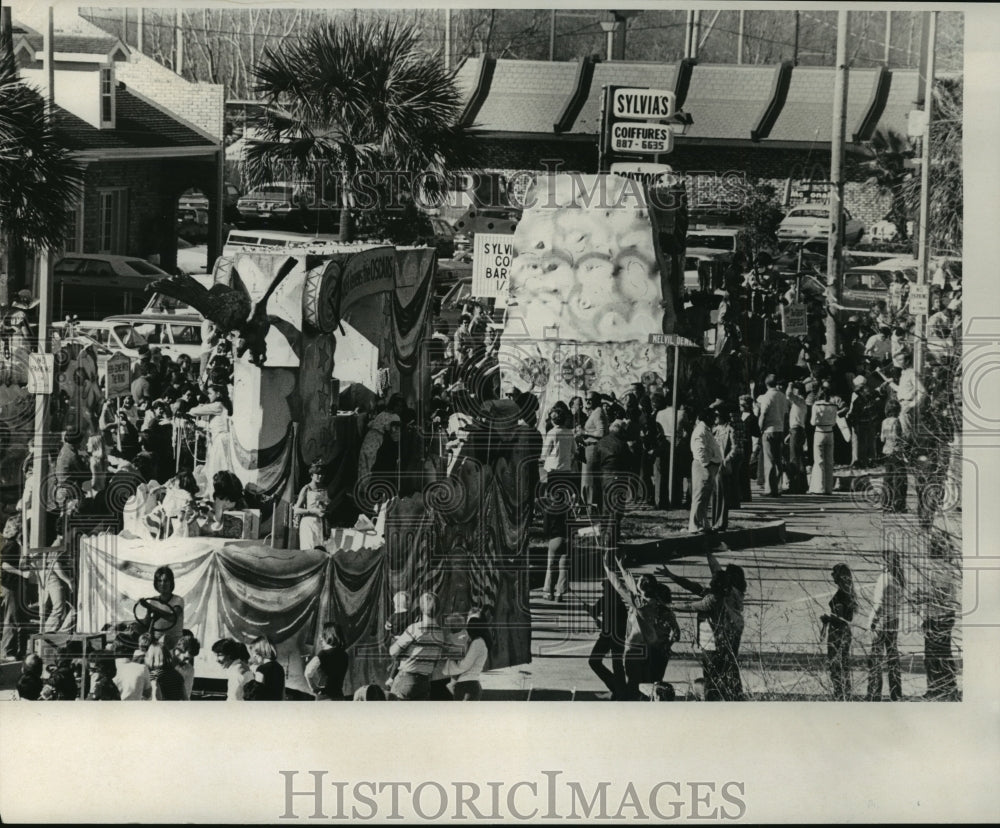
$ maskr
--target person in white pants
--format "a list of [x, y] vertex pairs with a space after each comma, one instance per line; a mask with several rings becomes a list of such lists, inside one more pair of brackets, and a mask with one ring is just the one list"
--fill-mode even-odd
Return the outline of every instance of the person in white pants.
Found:
[[689, 524], [689, 532], [711, 532], [711, 518], [708, 512], [710, 500], [723, 459], [722, 453], [714, 436], [711, 427], [716, 419], [714, 409], [706, 408], [699, 412], [691, 438], [692, 464], [691, 482], [692, 496]]
[[809, 490], [809, 494], [832, 494], [834, 485], [834, 430], [838, 412], [838, 406], [830, 400], [829, 388], [824, 387], [818, 393], [813, 405], [811, 422], [814, 427], [814, 459]]

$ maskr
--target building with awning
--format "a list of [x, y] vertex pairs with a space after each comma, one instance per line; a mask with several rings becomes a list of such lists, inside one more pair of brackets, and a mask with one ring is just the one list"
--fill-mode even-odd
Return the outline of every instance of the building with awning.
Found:
[[[774, 65], [702, 64], [688, 58], [675, 63], [596, 60], [591, 56], [574, 63], [484, 58], [467, 59], [457, 70], [457, 81], [465, 96], [464, 122], [487, 148], [483, 155], [491, 160], [490, 171], [513, 173], [519, 171], [597, 172], [603, 86], [612, 85], [672, 90], [678, 107], [694, 119], [683, 134], [676, 134], [673, 152], [658, 159], [686, 175], [692, 203], [729, 198], [735, 176], [772, 182], [787, 205], [826, 198], [833, 122], [834, 67], [794, 66], [790, 60]], [[889, 207], [888, 197], [866, 182], [868, 175], [858, 164], [871, 156], [866, 147], [878, 127], [906, 134], [908, 112], [915, 108], [920, 83], [917, 70], [878, 68], [851, 69], [848, 86], [845, 177], [845, 205], [866, 226], [883, 218]]]

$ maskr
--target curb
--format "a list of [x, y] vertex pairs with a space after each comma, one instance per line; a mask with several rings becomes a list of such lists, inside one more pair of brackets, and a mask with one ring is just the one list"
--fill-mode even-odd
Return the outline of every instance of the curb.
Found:
[[786, 540], [786, 524], [784, 520], [762, 522], [759, 525], [724, 531], [709, 535], [684, 533], [654, 541], [621, 544], [621, 549], [633, 564], [660, 563], [713, 549], [724, 543], [728, 548], [743, 548], [781, 544]]

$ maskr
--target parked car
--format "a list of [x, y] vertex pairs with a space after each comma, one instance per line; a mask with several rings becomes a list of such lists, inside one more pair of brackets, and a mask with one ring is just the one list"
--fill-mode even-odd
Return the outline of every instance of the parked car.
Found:
[[[52, 326], [53, 333], [58, 334], [63, 342], [76, 340], [82, 343], [93, 343], [99, 348], [98, 355], [106, 350], [108, 358], [112, 353], [121, 353], [133, 360], [138, 359], [140, 346], [147, 344], [145, 338], [129, 324], [111, 321], [88, 321], [75, 321], [70, 325], [65, 322], [55, 322]], [[72, 332], [67, 331], [70, 327]]]
[[[197, 311], [182, 301], [175, 298], [154, 292], [141, 312], [142, 316], [157, 315], [188, 316], [198, 315]], [[199, 274], [189, 274], [206, 288], [210, 290], [214, 282], [213, 274], [201, 273]]]
[[176, 267], [179, 272], [187, 274], [202, 274], [209, 273], [211, 269], [208, 260], [208, 252], [206, 244], [195, 245], [179, 237], [177, 245]]
[[713, 289], [721, 287], [725, 268], [731, 264], [736, 253], [749, 254], [749, 243], [747, 234], [743, 228], [735, 227], [709, 227], [698, 225], [687, 232], [686, 241], [684, 287], [689, 290], [696, 290], [706, 287]]
[[271, 225], [287, 229], [307, 232], [320, 230], [333, 231], [339, 227], [339, 209], [334, 203], [318, 197], [314, 186], [285, 182], [275, 182], [248, 193], [238, 199], [236, 205], [241, 224], [252, 223], [265, 226]]
[[128, 326], [152, 347], [159, 348], [164, 355], [176, 360], [182, 354], [187, 354], [194, 362], [199, 360], [204, 349], [202, 334], [204, 319], [199, 313], [179, 314], [150, 314], [145, 313], [111, 317], [103, 321]]
[[842, 301], [845, 311], [867, 311], [875, 300], [887, 298], [889, 285], [894, 281], [897, 273], [902, 273], [910, 283], [915, 283], [917, 276], [918, 261], [912, 257], [896, 257], [879, 262], [852, 267], [843, 274]]
[[230, 231], [223, 248], [223, 256], [232, 256], [241, 248], [284, 247], [291, 247], [304, 245], [332, 243], [339, 242], [339, 235], [333, 234], [311, 234], [287, 232], [265, 229], [237, 229]]
[[154, 280], [170, 276], [164, 270], [140, 258], [107, 254], [91, 254], [73, 253], [65, 256], [54, 265], [53, 318], [59, 319], [72, 314], [82, 318], [98, 318], [108, 313], [132, 313], [147, 301], [146, 289]]
[[[791, 208], [778, 226], [777, 232], [778, 242], [828, 237], [830, 232], [830, 207], [824, 204], [806, 204]], [[845, 208], [844, 213], [844, 244], [856, 244], [865, 232], [863, 223], [853, 218]]]
[[[198, 190], [191, 189], [182, 194], [178, 201], [178, 211], [193, 210], [199, 210], [207, 212], [209, 208], [209, 199], [205, 194]], [[239, 188], [227, 181], [223, 187], [224, 220], [231, 223], [238, 219], [237, 202], [241, 194]]]

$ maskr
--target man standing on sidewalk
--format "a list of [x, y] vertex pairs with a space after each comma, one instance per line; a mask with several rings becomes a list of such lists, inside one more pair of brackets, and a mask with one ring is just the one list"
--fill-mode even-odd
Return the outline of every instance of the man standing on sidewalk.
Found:
[[885, 551], [883, 555], [883, 569], [875, 585], [873, 596], [873, 608], [870, 623], [872, 637], [868, 668], [867, 701], [878, 701], [882, 699], [882, 670], [887, 670], [890, 695], [892, 702], [902, 699], [901, 668], [897, 643], [904, 584], [899, 557], [896, 553]]
[[711, 533], [711, 517], [708, 513], [708, 508], [722, 462], [723, 456], [711, 428], [715, 420], [715, 411], [710, 408], [705, 408], [698, 413], [697, 421], [691, 437], [692, 465], [691, 479], [692, 495], [688, 531], [692, 533]]
[[805, 389], [801, 382], [795, 382], [790, 385], [787, 397], [789, 408], [789, 466], [787, 474], [790, 494], [804, 494], [808, 488], [805, 465], [806, 429], [808, 406], [804, 397]]
[[782, 473], [782, 454], [789, 404], [786, 395], [776, 388], [777, 382], [774, 374], [769, 374], [765, 379], [766, 392], [760, 399], [760, 409], [758, 421], [762, 435], [764, 462], [764, 475], [769, 494], [774, 497], [780, 496], [780, 488]]

